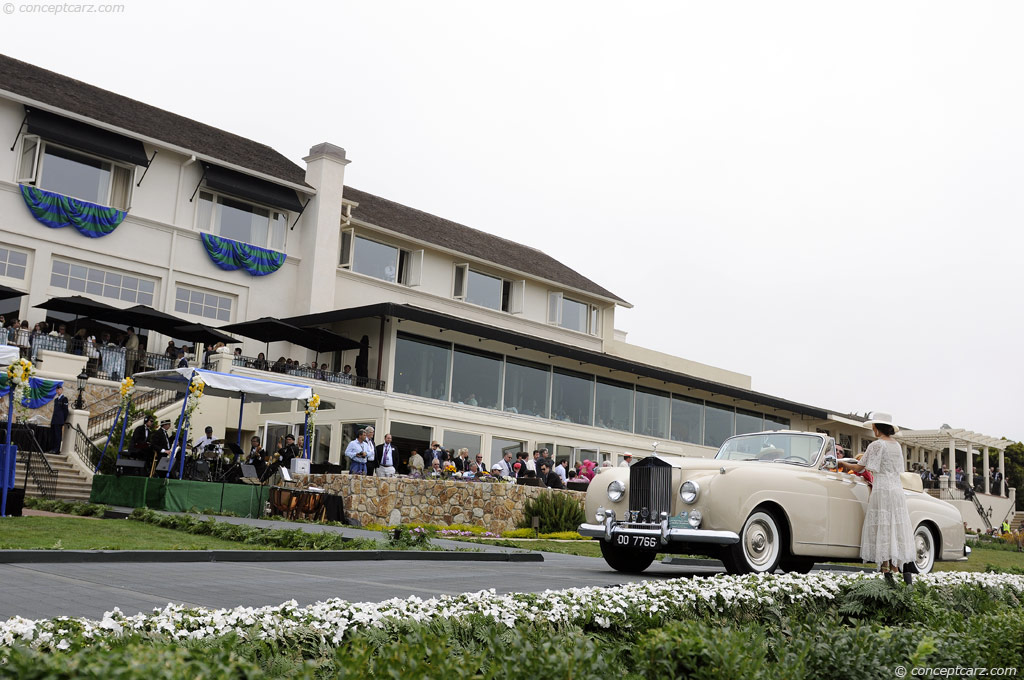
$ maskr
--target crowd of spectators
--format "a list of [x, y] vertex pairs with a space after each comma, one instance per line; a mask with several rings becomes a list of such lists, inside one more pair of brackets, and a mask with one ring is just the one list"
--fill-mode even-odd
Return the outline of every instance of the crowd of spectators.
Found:
[[394, 476], [399, 469], [408, 472], [404, 475], [413, 478], [435, 478], [468, 481], [505, 481], [560, 489], [585, 487], [601, 470], [612, 466], [610, 462], [599, 463], [586, 459], [570, 466], [568, 459], [555, 459], [545, 447], [531, 452], [505, 452], [500, 459], [488, 465], [483, 452], [471, 452], [469, 448], [447, 449], [434, 440], [423, 453], [416, 449], [410, 450], [408, 456], [401, 456], [397, 448], [391, 448], [391, 435], [385, 435], [381, 444], [375, 443], [373, 427], [357, 431], [357, 437], [348, 443], [345, 452], [349, 473], [382, 476]]
[[[917, 463], [912, 464], [911, 471], [920, 474], [924, 488], [939, 489], [939, 481], [942, 476], [952, 477], [956, 488], [960, 489], [968, 499], [976, 493], [984, 493], [985, 488], [984, 479], [975, 468], [973, 472], [973, 485], [968, 484], [968, 478], [962, 466], [957, 466], [951, 476], [947, 465], [939, 465], [936, 459], [931, 467]], [[993, 495], [1006, 496], [1008, 492], [1003, 474], [993, 466], [989, 468], [989, 494]]]

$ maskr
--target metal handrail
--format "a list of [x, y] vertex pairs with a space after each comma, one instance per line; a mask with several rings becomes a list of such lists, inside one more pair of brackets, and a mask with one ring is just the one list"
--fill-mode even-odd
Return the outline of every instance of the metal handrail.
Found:
[[309, 367], [293, 368], [285, 368], [275, 363], [248, 356], [234, 355], [232, 365], [280, 374], [306, 378], [339, 384], [356, 386], [379, 391], [386, 391], [386, 381], [338, 372]]
[[[160, 409], [178, 400], [179, 396], [175, 390], [158, 390], [154, 389], [137, 396], [133, 399], [133, 406], [135, 410]], [[93, 437], [99, 437], [105, 434], [114, 423], [120, 406], [113, 406], [105, 411], [89, 418], [87, 428]]]
[[76, 424], [72, 429], [75, 439], [74, 450], [81, 460], [85, 465], [87, 469], [93, 470], [106, 448], [101, 449], [95, 445], [86, 432], [81, 429], [81, 427]]
[[[41, 496], [51, 499], [56, 497], [56, 491], [58, 472], [50, 466], [34, 433], [30, 428], [22, 424], [17, 424], [28, 436], [34, 445], [34, 449], [26, 448], [19, 448], [18, 453], [19, 462], [25, 465], [25, 487], [26, 491], [30, 474]], [[37, 466], [33, 467], [32, 463], [34, 458], [39, 460]]]

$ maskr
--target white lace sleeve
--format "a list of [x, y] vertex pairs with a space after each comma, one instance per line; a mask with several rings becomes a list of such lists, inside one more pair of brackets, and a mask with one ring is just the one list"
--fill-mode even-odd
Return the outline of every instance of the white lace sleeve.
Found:
[[884, 449], [881, 440], [876, 440], [869, 445], [859, 463], [865, 466], [866, 469], [874, 473], [878, 472], [880, 468], [882, 460], [881, 454]]

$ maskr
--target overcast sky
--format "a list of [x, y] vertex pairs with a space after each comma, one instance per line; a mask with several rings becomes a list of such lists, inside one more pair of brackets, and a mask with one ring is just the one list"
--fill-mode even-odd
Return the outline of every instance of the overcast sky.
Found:
[[1024, 439], [1024, 304], [1024, 68], [1024, 3], [1014, 2], [443, 2], [148, 2], [125, 0], [123, 14], [30, 15], [18, 10], [0, 16], [4, 53], [271, 145], [300, 164], [311, 145], [328, 140], [348, 151], [347, 184], [544, 250], [635, 305], [615, 315], [629, 342], [751, 375], [755, 390], [842, 412], [890, 411], [905, 428], [932, 429], [944, 423], [1014, 440]]

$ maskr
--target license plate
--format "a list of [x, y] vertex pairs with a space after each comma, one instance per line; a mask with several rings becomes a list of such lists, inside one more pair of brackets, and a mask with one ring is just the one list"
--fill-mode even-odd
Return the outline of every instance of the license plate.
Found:
[[656, 548], [658, 544], [658, 538], [649, 536], [639, 536], [619, 535], [615, 538], [618, 545], [636, 548]]

